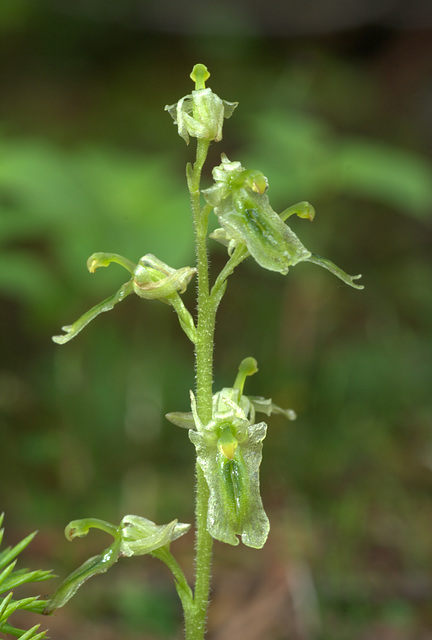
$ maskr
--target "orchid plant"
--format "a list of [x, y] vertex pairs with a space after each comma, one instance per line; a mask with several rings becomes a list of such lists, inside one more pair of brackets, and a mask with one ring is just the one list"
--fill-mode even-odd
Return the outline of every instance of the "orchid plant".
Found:
[[[94, 253], [86, 263], [91, 273], [114, 262], [128, 270], [129, 279], [109, 298], [98, 304], [71, 325], [63, 327], [64, 333], [52, 339], [61, 345], [71, 340], [91, 321], [101, 313], [110, 310], [132, 293], [149, 300], [159, 300], [173, 307], [181, 327], [194, 348], [196, 372], [196, 388], [190, 395], [190, 413], [172, 412], [166, 415], [170, 422], [185, 429], [196, 451], [195, 538], [195, 581], [191, 587], [171, 551], [171, 543], [190, 530], [190, 525], [173, 520], [169, 524], [158, 525], [139, 515], [126, 515], [117, 526], [90, 517], [67, 524], [65, 533], [69, 540], [86, 535], [91, 528], [102, 529], [114, 539], [104, 551], [88, 560], [63, 581], [46, 605], [44, 613], [51, 613], [65, 604], [88, 578], [107, 571], [121, 557], [149, 554], [165, 563], [173, 573], [176, 588], [184, 610], [186, 640], [204, 639], [209, 596], [212, 547], [215, 540], [230, 545], [238, 545], [240, 540], [249, 547], [263, 548], [271, 528], [260, 496], [259, 471], [267, 423], [256, 419], [256, 414], [282, 413], [289, 421], [296, 418], [294, 410], [277, 407], [269, 398], [243, 395], [246, 379], [257, 372], [257, 361], [250, 356], [241, 362], [232, 387], [226, 387], [215, 393], [212, 388], [215, 318], [230, 276], [243, 261], [251, 256], [262, 268], [286, 275], [290, 268], [306, 260], [327, 269], [351, 287], [363, 289], [357, 282], [359, 275], [350, 276], [330, 261], [311, 253], [285, 222], [292, 214], [312, 221], [316, 212], [308, 202], [300, 202], [277, 214], [269, 204], [267, 178], [259, 171], [244, 168], [239, 161], [230, 161], [222, 152], [220, 164], [213, 169], [214, 184], [201, 189], [201, 175], [211, 142], [221, 142], [224, 120], [232, 115], [238, 103], [224, 101], [205, 85], [210, 75], [205, 65], [197, 64], [190, 73], [196, 89], [166, 109], [187, 145], [192, 137], [197, 140], [195, 161], [186, 165], [187, 186], [190, 196], [196, 247], [196, 266], [175, 269], [149, 253], [136, 262], [112, 253]], [[208, 257], [208, 238], [227, 246], [227, 260], [220, 272], [211, 278]], [[197, 278], [197, 310], [196, 317], [186, 308], [181, 297], [193, 277]], [[209, 235], [209, 216], [215, 215], [220, 226]]]

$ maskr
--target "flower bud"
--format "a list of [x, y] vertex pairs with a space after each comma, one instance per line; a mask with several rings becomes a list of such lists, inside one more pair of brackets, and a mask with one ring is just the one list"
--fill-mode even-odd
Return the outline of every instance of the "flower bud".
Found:
[[143, 517], [132, 515], [128, 515], [123, 518], [120, 525], [122, 534], [121, 553], [126, 556], [141, 555], [150, 553], [163, 546], [168, 545], [174, 540], [183, 535], [190, 529], [190, 524], [180, 523], [176, 519], [165, 525], [158, 526], [153, 522]]
[[196, 272], [196, 268], [184, 267], [176, 270], [170, 267], [150, 254], [141, 258], [134, 271], [133, 284], [134, 291], [138, 296], [148, 299], [159, 299], [168, 302], [168, 298], [177, 292], [184, 293], [188, 284], [193, 276]]

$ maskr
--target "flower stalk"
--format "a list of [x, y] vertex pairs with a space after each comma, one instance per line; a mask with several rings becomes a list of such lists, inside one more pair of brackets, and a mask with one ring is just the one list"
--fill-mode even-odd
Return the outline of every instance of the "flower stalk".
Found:
[[[84, 582], [95, 575], [105, 573], [120, 557], [149, 554], [165, 563], [172, 573], [184, 612], [186, 640], [204, 640], [209, 598], [213, 539], [232, 545], [244, 544], [259, 549], [265, 544], [271, 526], [260, 495], [259, 470], [267, 424], [255, 420], [256, 412], [281, 414], [291, 421], [296, 418], [295, 411], [276, 406], [271, 399], [243, 394], [246, 379], [257, 372], [257, 361], [250, 356], [242, 361], [232, 386], [213, 393], [213, 362], [216, 313], [226, 289], [228, 279], [244, 259], [251, 257], [263, 268], [284, 275], [297, 264], [308, 261], [327, 269], [347, 284], [358, 289], [363, 288], [355, 281], [361, 276], [350, 276], [329, 260], [311, 253], [285, 222], [292, 215], [312, 221], [316, 211], [307, 201], [300, 202], [277, 214], [271, 207], [267, 193], [269, 182], [260, 171], [245, 169], [240, 162], [232, 162], [222, 153], [221, 164], [213, 169], [214, 184], [201, 190], [201, 179], [210, 144], [222, 140], [223, 121], [231, 116], [238, 103], [224, 101], [205, 85], [210, 75], [205, 65], [197, 64], [190, 74], [196, 88], [176, 103], [166, 107], [185, 142], [189, 144], [191, 136], [197, 139], [195, 162], [186, 165], [186, 181], [189, 192], [196, 249], [196, 266], [174, 269], [151, 254], [146, 254], [136, 263], [116, 254], [99, 252], [90, 256], [87, 265], [91, 273], [114, 262], [127, 269], [130, 279], [112, 296], [94, 307], [73, 324], [62, 328], [65, 333], [52, 339], [60, 345], [75, 337], [89, 322], [133, 293], [144, 300], [158, 300], [173, 307], [182, 328], [194, 346], [196, 381], [195, 393], [191, 393], [191, 413], [172, 412], [166, 415], [173, 424], [187, 429], [189, 438], [196, 450], [195, 544], [195, 582], [192, 590], [170, 549], [170, 543], [187, 532], [190, 526], [174, 520], [165, 525], [158, 525], [140, 516], [128, 515], [116, 526], [94, 518], [74, 521], [65, 529], [68, 539], [85, 536], [91, 528], [100, 528], [115, 539], [110, 546], [100, 554], [89, 559], [63, 582], [52, 597], [44, 612], [50, 613], [67, 602]], [[211, 285], [207, 242], [209, 237], [227, 247], [228, 255], [226, 263]], [[181, 297], [190, 281], [196, 274], [197, 308], [196, 321], [186, 308]], [[209, 215], [213, 212], [221, 226], [208, 236]]]

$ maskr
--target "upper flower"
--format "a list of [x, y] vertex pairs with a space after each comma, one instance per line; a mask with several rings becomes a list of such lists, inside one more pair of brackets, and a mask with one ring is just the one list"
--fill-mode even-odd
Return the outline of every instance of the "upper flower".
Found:
[[178, 127], [178, 132], [188, 145], [190, 136], [211, 141], [220, 141], [222, 137], [223, 120], [231, 116], [238, 103], [224, 101], [209, 88], [205, 88], [205, 82], [211, 74], [203, 64], [196, 64], [190, 76], [195, 82], [195, 90], [182, 98], [176, 103], [165, 107]]
[[350, 276], [329, 260], [313, 254], [305, 247], [297, 236], [284, 221], [293, 214], [306, 219], [313, 220], [315, 213], [314, 208], [307, 202], [301, 202], [288, 208], [279, 215], [272, 209], [266, 192], [268, 184], [264, 175], [259, 171], [247, 170], [238, 162], [230, 162], [226, 156], [222, 153], [221, 164], [213, 169], [214, 185], [202, 192], [208, 203], [212, 206], [222, 228], [212, 233], [211, 237], [226, 245], [231, 254], [237, 245], [243, 244], [259, 265], [266, 269], [286, 274], [290, 267], [304, 261], [312, 262], [326, 268], [350, 286], [359, 289], [364, 287], [354, 282], [360, 275]]

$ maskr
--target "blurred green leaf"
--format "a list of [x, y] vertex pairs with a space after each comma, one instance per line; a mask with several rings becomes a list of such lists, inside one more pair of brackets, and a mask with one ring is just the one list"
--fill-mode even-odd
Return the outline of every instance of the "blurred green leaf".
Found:
[[25, 23], [30, 16], [34, 13], [34, 9], [28, 0], [3, 0], [0, 4], [0, 29], [5, 30], [12, 29]]
[[382, 145], [378, 142], [354, 139], [345, 139], [338, 147], [334, 162], [334, 172], [340, 176], [342, 191], [347, 195], [364, 198], [381, 203], [393, 208], [402, 213], [420, 218], [431, 217], [432, 213], [432, 164], [424, 158], [403, 150], [386, 145]]
[[349, 137], [336, 133], [322, 117], [302, 114], [295, 111], [290, 112], [273, 110], [253, 118], [251, 123], [254, 133], [253, 143], [249, 148], [250, 162], [257, 162], [256, 158], [261, 157], [259, 168], [267, 175], [272, 195], [281, 202], [307, 199], [315, 206], [330, 194], [341, 195], [383, 204], [407, 215], [423, 218], [429, 215], [432, 208], [432, 163], [420, 155], [370, 139]]
[[[162, 157], [148, 158], [106, 149], [79, 149], [72, 152], [39, 141], [3, 140], [0, 144], [2, 152], [0, 159], [0, 242], [3, 246], [0, 281], [0, 289], [32, 304], [42, 306], [54, 300], [65, 300], [58, 294], [66, 286], [69, 296], [77, 295], [78, 291], [87, 290], [98, 300], [98, 283], [114, 282], [117, 275], [96, 279], [87, 277], [85, 264], [88, 256], [97, 250], [120, 251], [135, 261], [150, 251], [164, 257], [173, 265], [183, 266], [193, 256], [193, 235], [190, 227], [187, 197], [172, 178], [169, 163]], [[23, 246], [32, 245], [32, 251], [25, 256]]]

